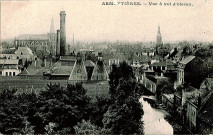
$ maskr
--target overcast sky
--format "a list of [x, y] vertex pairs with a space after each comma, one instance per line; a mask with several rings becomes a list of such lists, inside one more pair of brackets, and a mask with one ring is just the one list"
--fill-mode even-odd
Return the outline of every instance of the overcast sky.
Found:
[[[21, 34], [44, 34], [50, 32], [50, 22], [53, 15], [55, 30], [59, 29], [60, 21], [59, 13], [63, 8], [66, 13], [66, 33], [68, 41], [72, 41], [73, 32], [75, 35], [75, 40], [94, 41], [106, 41], [126, 40], [133, 41], [156, 41], [157, 28], [160, 24], [163, 41], [189, 40], [208, 41], [213, 41], [213, 0], [177, 0], [174, 2], [192, 2], [193, 6], [184, 7], [162, 6], [149, 6], [148, 4], [148, 0], [128, 0], [131, 1], [139, 1], [142, 5], [140, 6], [103, 6], [102, 3], [110, 0], [87, 0], [57, 1], [59, 0], [51, 1], [34, 1], [30, 0], [26, 1], [1, 1], [1, 39], [13, 38]], [[152, 2], [159, 2], [156, 0], [152, 0]], [[166, 3], [166, 0], [161, 1]], [[147, 5], [143, 5], [144, 2]]]

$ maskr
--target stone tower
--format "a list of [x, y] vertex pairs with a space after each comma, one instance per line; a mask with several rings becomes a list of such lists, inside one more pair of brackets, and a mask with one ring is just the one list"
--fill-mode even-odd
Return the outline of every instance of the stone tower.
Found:
[[68, 55], [67, 52], [68, 46], [67, 48], [66, 41], [66, 34], [65, 21], [66, 15], [65, 11], [60, 11], [60, 54], [61, 56]]
[[158, 45], [162, 45], [162, 38], [160, 30], [160, 26], [158, 24], [158, 30], [157, 32], [156, 45], [160, 46]]

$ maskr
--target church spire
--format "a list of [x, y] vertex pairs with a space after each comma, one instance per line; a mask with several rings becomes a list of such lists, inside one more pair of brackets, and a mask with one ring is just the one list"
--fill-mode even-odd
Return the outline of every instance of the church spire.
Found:
[[158, 29], [157, 36], [161, 36], [160, 27], [158, 24]]
[[158, 28], [156, 40], [157, 45], [161, 45], [162, 43], [162, 38], [160, 30], [160, 26], [158, 24]]
[[54, 27], [54, 23], [53, 16], [52, 16], [50, 29], [50, 33], [55, 33]]

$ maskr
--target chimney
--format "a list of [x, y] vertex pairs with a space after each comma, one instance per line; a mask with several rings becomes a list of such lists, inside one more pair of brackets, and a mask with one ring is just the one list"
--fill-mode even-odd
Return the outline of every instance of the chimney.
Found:
[[65, 22], [66, 15], [65, 11], [60, 11], [60, 55], [63, 56], [68, 54], [68, 46], [66, 44], [66, 30], [65, 25], [66, 27]]
[[56, 57], [59, 58], [60, 56], [60, 30], [57, 30], [57, 34], [56, 45]]

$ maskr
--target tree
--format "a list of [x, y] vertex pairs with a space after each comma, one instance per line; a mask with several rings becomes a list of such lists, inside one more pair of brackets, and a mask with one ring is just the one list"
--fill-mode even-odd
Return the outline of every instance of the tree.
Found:
[[[141, 120], [142, 116], [144, 112], [143, 112], [141, 103], [139, 101], [139, 94], [136, 92], [138, 88], [136, 84], [134, 82], [128, 81], [123, 81], [120, 85], [117, 90], [118, 91], [116, 94], [116, 99], [114, 103], [110, 106], [109, 107], [107, 111], [104, 115], [103, 124], [104, 122], [104, 127], [107, 128], [111, 129], [114, 134], [132, 134], [136, 133], [139, 134], [143, 133], [143, 123]], [[134, 92], [128, 92], [132, 90]]]
[[134, 76], [134, 74], [132, 69], [126, 62], [122, 63], [121, 63], [119, 67], [114, 66], [112, 71], [110, 74], [110, 82], [109, 80], [110, 88], [110, 96], [113, 103], [109, 106], [107, 111], [104, 115], [103, 121], [104, 125], [104, 128], [112, 129], [112, 133], [117, 134], [132, 134], [136, 133], [140, 134], [143, 133], [143, 123], [141, 120], [143, 113], [144, 113], [142, 107], [141, 102], [140, 104], [139, 99], [140, 97], [143, 92], [142, 88], [137, 82]]
[[0, 120], [1, 118], [0, 125], [0, 132], [2, 132], [4, 134], [23, 133], [33, 133], [33, 126], [29, 124], [27, 125], [26, 126], [26, 122], [31, 115], [33, 115], [34, 105], [35, 102], [37, 97], [36, 96], [34, 93], [27, 93], [29, 94], [21, 93], [17, 94], [17, 90], [15, 89], [9, 90], [5, 89], [0, 95]]
[[109, 129], [101, 128], [91, 123], [89, 119], [88, 121], [82, 120], [82, 121], [81, 123], [77, 122], [79, 123], [75, 126], [74, 125], [75, 133], [78, 134], [91, 134], [95, 135], [104, 134], [110, 134], [111, 132]]
[[[31, 122], [36, 126], [35, 128], [35, 132], [38, 133], [44, 133], [46, 125], [49, 125], [49, 123], [56, 123], [57, 125], [58, 126], [54, 127], [55, 131], [60, 134], [75, 133], [73, 126], [74, 126], [83, 119], [87, 119], [89, 118], [87, 108], [88, 110], [89, 106], [90, 99], [86, 94], [86, 90], [83, 88], [81, 83], [77, 83], [73, 85], [69, 84], [68, 83], [67, 88], [64, 88], [59, 85], [55, 84], [56, 85], [49, 84], [47, 90], [46, 90], [42, 92], [41, 93], [37, 102], [37, 108], [38, 110]], [[37, 121], [32, 121], [35, 120]]]
[[112, 99], [111, 101], [110, 97], [101, 96], [97, 96], [95, 99], [95, 101], [91, 102], [91, 103], [90, 107], [91, 105], [90, 112], [91, 112], [89, 116], [90, 116], [89, 118], [93, 124], [97, 125], [98, 127], [102, 127], [104, 126], [102, 121], [104, 116], [104, 115], [108, 109], [108, 108], [112, 103]]
[[[119, 84], [119, 80], [122, 79], [128, 80], [131, 79], [135, 79], [135, 78], [132, 67], [127, 64], [126, 62], [122, 62], [119, 67], [117, 67], [114, 65], [113, 64], [112, 71], [109, 75], [110, 82], [109, 80], [110, 89], [109, 92], [111, 96], [114, 95], [115, 91]], [[113, 98], [112, 96], [111, 98]]]

